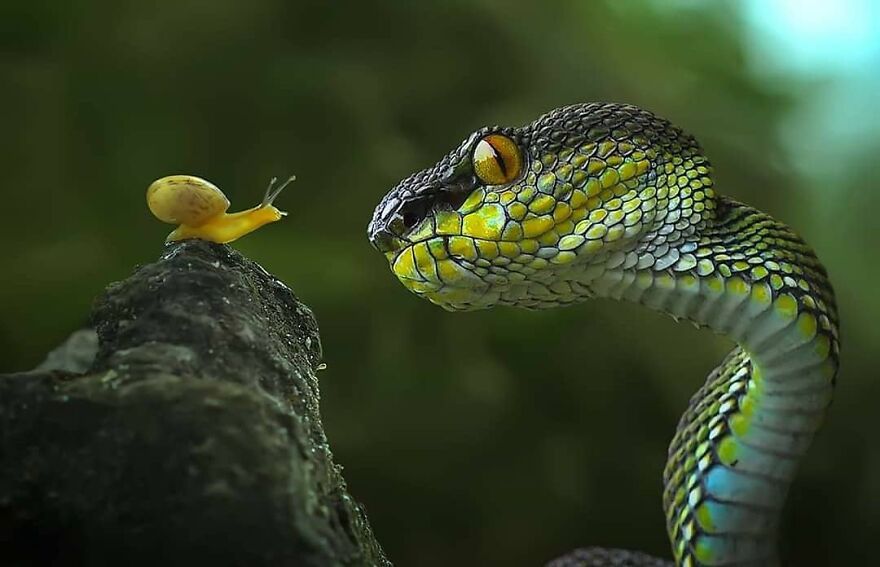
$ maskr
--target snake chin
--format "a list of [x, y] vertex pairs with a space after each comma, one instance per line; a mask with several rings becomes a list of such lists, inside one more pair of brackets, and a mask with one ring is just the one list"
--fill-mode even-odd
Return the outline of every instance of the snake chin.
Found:
[[424, 283], [411, 280], [400, 278], [402, 284], [415, 294], [444, 309], [451, 312], [484, 310], [494, 307], [498, 302], [498, 293], [492, 293], [487, 289], [480, 290], [469, 288], [458, 288], [448, 285], [441, 285], [435, 289], [427, 290], [420, 289]]
[[[470, 311], [490, 308], [497, 304], [500, 294], [491, 284], [479, 277], [467, 263], [460, 258], [447, 254], [445, 238], [437, 237], [432, 239], [409, 244], [401, 249], [386, 254], [392, 271], [403, 286], [413, 293], [448, 311]], [[430, 248], [445, 251], [441, 254], [431, 254]]]

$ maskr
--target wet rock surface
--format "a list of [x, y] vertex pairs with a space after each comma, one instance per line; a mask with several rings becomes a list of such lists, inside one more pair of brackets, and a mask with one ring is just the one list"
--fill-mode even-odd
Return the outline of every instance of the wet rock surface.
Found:
[[84, 330], [54, 352], [34, 371], [0, 376], [0, 565], [388, 565], [360, 507], [350, 496], [330, 452], [319, 415], [317, 373], [321, 362], [320, 340], [314, 316], [283, 283], [229, 247], [195, 240], [168, 245], [159, 261], [138, 268], [128, 279], [111, 285], [95, 304], [91, 322], [98, 335]]

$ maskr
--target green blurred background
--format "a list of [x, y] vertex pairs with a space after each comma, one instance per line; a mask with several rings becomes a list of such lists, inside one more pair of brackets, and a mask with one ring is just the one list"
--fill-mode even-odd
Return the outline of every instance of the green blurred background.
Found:
[[668, 556], [660, 503], [662, 466], [668, 441], [688, 398], [730, 346], [727, 342], [631, 305], [597, 301], [553, 312], [497, 311], [451, 315], [404, 291], [366, 240], [365, 227], [378, 200], [401, 177], [433, 163], [472, 130], [487, 123], [522, 124], [559, 105], [596, 99], [631, 102], [653, 110], [698, 136], [715, 166], [718, 189], [785, 219], [814, 245], [833, 276], [843, 319], [843, 364], [834, 406], [794, 485], [785, 516], [782, 547], [793, 565], [859, 565], [880, 539], [880, 448], [878, 430], [880, 316], [877, 154], [880, 149], [880, 9], [869, 1], [613, 2], [402, 1], [364, 2], [181, 0], [170, 2], [16, 2], [0, 7], [0, 98], [4, 261], [0, 270], [0, 371], [25, 370], [85, 321], [92, 300], [106, 284], [155, 259], [170, 228], [152, 219], [144, 204], [144, 189], [156, 177], [179, 172], [204, 176], [224, 189], [237, 209], [256, 204], [269, 177], [297, 173], [298, 181], [278, 200], [291, 216], [235, 244], [284, 280], [313, 308], [321, 326], [327, 369], [321, 375], [325, 427], [353, 494], [365, 504], [378, 538], [397, 565], [535, 565], [583, 544], [626, 547]]

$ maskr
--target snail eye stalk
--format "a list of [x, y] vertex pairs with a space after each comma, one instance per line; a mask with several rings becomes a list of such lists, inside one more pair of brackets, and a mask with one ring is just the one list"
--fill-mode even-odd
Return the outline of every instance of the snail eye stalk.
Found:
[[475, 174], [482, 182], [491, 185], [501, 185], [515, 180], [521, 173], [523, 164], [522, 155], [516, 142], [506, 136], [499, 134], [490, 134], [479, 141], [474, 149], [472, 160]]

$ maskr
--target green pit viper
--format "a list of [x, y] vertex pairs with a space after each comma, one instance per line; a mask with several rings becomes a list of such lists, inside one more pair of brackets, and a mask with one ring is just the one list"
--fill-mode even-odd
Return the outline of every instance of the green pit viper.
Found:
[[[664, 473], [663, 507], [675, 565], [778, 565], [777, 529], [787, 490], [831, 400], [839, 359], [838, 318], [834, 295], [825, 270], [810, 247], [786, 225], [753, 208], [715, 192], [710, 163], [694, 138], [669, 122], [633, 105], [591, 102], [558, 108], [523, 127], [486, 127], [476, 131], [433, 166], [406, 177], [381, 200], [367, 229], [371, 243], [386, 256], [395, 275], [409, 290], [450, 311], [483, 309], [501, 305], [543, 309], [600, 297], [633, 301], [733, 339], [737, 344], [692, 398], [671, 441]], [[640, 554], [596, 549], [570, 558], [570, 565], [658, 565], [664, 563]]]

